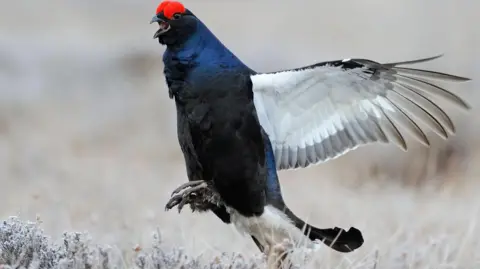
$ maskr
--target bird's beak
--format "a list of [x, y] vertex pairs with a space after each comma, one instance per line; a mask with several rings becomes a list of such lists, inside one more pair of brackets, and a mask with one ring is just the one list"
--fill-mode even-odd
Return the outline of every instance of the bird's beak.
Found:
[[159, 30], [156, 31], [153, 37], [155, 39], [162, 35], [163, 34], [169, 31], [170, 29], [171, 28], [169, 23], [155, 15], [150, 22], [150, 24], [157, 22], [159, 25]]

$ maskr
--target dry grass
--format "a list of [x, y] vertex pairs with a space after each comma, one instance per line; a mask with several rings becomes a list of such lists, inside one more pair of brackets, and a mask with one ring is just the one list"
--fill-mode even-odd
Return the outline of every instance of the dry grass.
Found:
[[[168, 98], [162, 74], [161, 55], [163, 50], [151, 38], [156, 26], [147, 24], [158, 1], [109, 0], [101, 1], [46, 0], [40, 2], [10, 1], [0, 12], [0, 219], [17, 216], [24, 221], [39, 218], [43, 221], [40, 226], [50, 238], [44, 240], [35, 225], [12, 221], [0, 231], [18, 230], [16, 242], [20, 253], [30, 245], [65, 267], [84, 266], [83, 255], [72, 259], [71, 249], [64, 244], [62, 233], [68, 231], [87, 231], [91, 240], [79, 249], [93, 254], [93, 264], [102, 266], [105, 258], [99, 245], [110, 246], [108, 263], [113, 269], [134, 266], [140, 253], [153, 262], [186, 255], [191, 263], [210, 264], [218, 256], [226, 261], [241, 254], [245, 260], [240, 266], [260, 260], [252, 242], [209, 214], [164, 212], [163, 207], [172, 189], [186, 179], [183, 161], [176, 140], [174, 105]], [[310, 268], [479, 268], [480, 248], [477, 241], [480, 198], [476, 192], [480, 185], [479, 155], [478, 86], [480, 66], [478, 18], [479, 2], [466, 0], [388, 1], [312, 1], [303, 1], [300, 9], [297, 1], [274, 2], [270, 1], [184, 1], [246, 62], [258, 70], [269, 70], [346, 57], [362, 57], [388, 61], [410, 59], [445, 52], [443, 59], [421, 66], [471, 77], [475, 81], [452, 88], [473, 105], [473, 111], [467, 116], [447, 106], [457, 124], [458, 134], [447, 142], [434, 139], [431, 151], [413, 145], [407, 154], [387, 146], [369, 146], [315, 168], [280, 173], [286, 201], [295, 212], [317, 226], [356, 226], [364, 232], [365, 245], [354, 253], [343, 255], [324, 249], [312, 255]], [[222, 9], [250, 11], [252, 20], [245, 20], [245, 13], [217, 12]], [[158, 246], [168, 253], [183, 247], [182, 255], [177, 252], [160, 256]], [[162, 232], [161, 243], [152, 238], [152, 232]], [[67, 232], [67, 241], [75, 242], [75, 233]], [[298, 21], [287, 20], [296, 9]], [[139, 254], [132, 250], [137, 244], [143, 248]], [[302, 250], [298, 250], [296, 257], [302, 260]]]

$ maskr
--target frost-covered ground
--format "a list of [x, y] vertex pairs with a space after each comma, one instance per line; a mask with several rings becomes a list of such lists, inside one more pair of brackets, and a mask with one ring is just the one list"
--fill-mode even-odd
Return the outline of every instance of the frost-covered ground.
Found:
[[[45, 0], [41, 1], [6, 1], [0, 10], [0, 220], [17, 215], [23, 221], [39, 219], [52, 248], [63, 247], [62, 232], [88, 232], [92, 239], [89, 246], [110, 245], [123, 265], [133, 265], [136, 252], [131, 250], [138, 244], [145, 251], [151, 251], [153, 232], [161, 231], [161, 248], [168, 251], [181, 246], [190, 258], [200, 255], [206, 264], [222, 253], [240, 253], [248, 260], [257, 253], [253, 243], [210, 215], [164, 212], [163, 208], [173, 188], [186, 180], [182, 157], [176, 141], [174, 106], [167, 96], [162, 73], [161, 54], [163, 49], [151, 38], [157, 26], [148, 24], [157, 1], [109, 0], [99, 1]], [[420, 66], [471, 77], [475, 81], [452, 88], [474, 106], [469, 116], [447, 106], [457, 124], [458, 134], [446, 143], [434, 138], [432, 151], [418, 149], [414, 143], [409, 154], [388, 146], [371, 146], [315, 168], [280, 173], [285, 199], [294, 211], [317, 226], [356, 226], [364, 232], [365, 244], [359, 251], [343, 256], [325, 249], [313, 255], [320, 268], [372, 268], [375, 261], [379, 268], [478, 268], [480, 248], [477, 241], [480, 198], [476, 193], [479, 188], [479, 144], [478, 95], [480, 62], [479, 2], [466, 0], [340, 1], [184, 1], [226, 44], [251, 66], [259, 70], [270, 70], [297, 66], [323, 60], [356, 57], [370, 58], [380, 61], [395, 61], [446, 53], [442, 59]], [[435, 187], [416, 187], [416, 182], [432, 181]]]

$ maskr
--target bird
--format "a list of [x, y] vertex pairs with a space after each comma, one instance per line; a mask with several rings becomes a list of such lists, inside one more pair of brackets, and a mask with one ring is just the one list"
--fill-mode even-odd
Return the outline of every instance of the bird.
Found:
[[[159, 28], [154, 37], [167, 47], [163, 57], [165, 78], [169, 89], [169, 97], [175, 99], [177, 111], [177, 123], [179, 143], [185, 158], [187, 173], [190, 183], [182, 185], [179, 189], [192, 186], [189, 191], [175, 196], [167, 204], [167, 209], [179, 204], [179, 210], [188, 201], [196, 211], [210, 210], [226, 223], [234, 222], [242, 230], [240, 223], [263, 214], [266, 206], [271, 218], [270, 223], [275, 224], [277, 218], [285, 218], [284, 227], [279, 233], [286, 237], [288, 233], [295, 233], [297, 238], [302, 239], [306, 234], [310, 240], [320, 240], [339, 252], [349, 252], [363, 245], [363, 238], [360, 231], [353, 227], [346, 231], [337, 227], [333, 229], [320, 229], [307, 224], [286, 207], [281, 194], [277, 176], [272, 148], [267, 136], [260, 125], [254, 108], [250, 75], [254, 73], [224, 47], [198, 19], [179, 2], [169, 1], [160, 4], [152, 21], [159, 23]], [[261, 234], [267, 231], [249, 231], [254, 227], [245, 227], [261, 251], [271, 250], [274, 243], [274, 239], [261, 240]], [[212, 185], [221, 198], [214, 202], [212, 192], [199, 202], [199, 191], [211, 189]]]
[[152, 37], [166, 48], [163, 54], [164, 74], [170, 98], [174, 100], [176, 108], [178, 141], [184, 157], [188, 182], [176, 188], [166, 206], [167, 210], [177, 206], [179, 210], [187, 203], [197, 212], [211, 211], [225, 223], [232, 224], [240, 231], [251, 236], [260, 250], [269, 253], [274, 249], [286, 250], [292, 246], [288, 244], [303, 242], [309, 249], [318, 247], [317, 240], [337, 251], [347, 253], [359, 248], [365, 243], [361, 232], [352, 226], [348, 231], [341, 228], [321, 229], [308, 224], [293, 213], [284, 203], [277, 171], [304, 168], [327, 162], [359, 147], [376, 143], [393, 144], [407, 151], [405, 136], [409, 134], [425, 146], [429, 146], [429, 138], [419, 125], [420, 121], [445, 140], [456, 132], [450, 116], [433, 100], [439, 98], [462, 109], [469, 110], [470, 106], [456, 94], [438, 85], [437, 81], [464, 82], [469, 78], [428, 70], [403, 66], [431, 61], [443, 55], [408, 61], [385, 63], [359, 58], [325, 61], [297, 68], [270, 72], [258, 72], [250, 68], [219, 40], [205, 24], [179, 1], [163, 1], [158, 6], [150, 23], [157, 23], [159, 28]]

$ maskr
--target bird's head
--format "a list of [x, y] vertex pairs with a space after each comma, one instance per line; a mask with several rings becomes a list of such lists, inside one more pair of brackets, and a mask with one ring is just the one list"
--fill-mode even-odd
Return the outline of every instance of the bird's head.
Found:
[[158, 23], [159, 28], [155, 33], [153, 37], [154, 39], [158, 39], [161, 44], [166, 45], [175, 45], [186, 41], [189, 37], [195, 33], [199, 21], [192, 12], [185, 8], [183, 4], [177, 1], [173, 1], [165, 0], [159, 4], [156, 10], [156, 14], [152, 19], [150, 23]]

